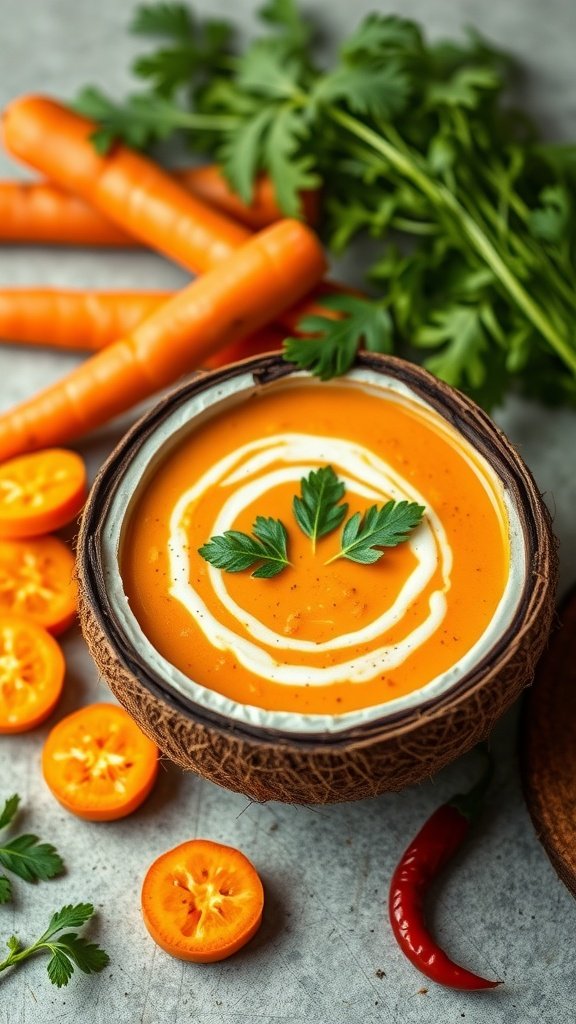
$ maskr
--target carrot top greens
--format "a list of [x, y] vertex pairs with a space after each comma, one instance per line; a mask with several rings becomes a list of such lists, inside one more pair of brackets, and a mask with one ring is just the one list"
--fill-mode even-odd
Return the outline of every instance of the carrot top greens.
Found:
[[360, 232], [382, 242], [381, 252], [364, 271], [379, 295], [377, 300], [337, 300], [345, 320], [301, 325], [316, 336], [287, 342], [287, 357], [325, 379], [346, 371], [361, 343], [377, 351], [423, 352], [429, 370], [491, 407], [514, 385], [546, 401], [576, 403], [576, 292], [574, 288], [576, 225], [572, 201], [576, 182], [576, 146], [542, 143], [525, 113], [510, 110], [505, 99], [516, 70], [510, 57], [471, 31], [464, 41], [428, 42], [419, 24], [393, 15], [371, 14], [363, 20], [325, 67], [318, 54], [315, 28], [291, 0], [269, 0], [260, 11], [263, 33], [243, 49], [236, 44], [232, 24], [198, 19], [186, 5], [161, 3], [139, 8], [131, 30], [159, 43], [136, 60], [133, 70], [145, 89], [121, 103], [112, 102], [97, 89], [85, 89], [77, 105], [100, 123], [94, 142], [104, 151], [117, 137], [142, 147], [181, 131], [192, 148], [216, 156], [232, 186], [248, 201], [258, 172], [272, 175], [281, 207], [288, 215], [299, 215], [301, 191], [322, 187], [325, 238], [336, 253], [344, 252]]

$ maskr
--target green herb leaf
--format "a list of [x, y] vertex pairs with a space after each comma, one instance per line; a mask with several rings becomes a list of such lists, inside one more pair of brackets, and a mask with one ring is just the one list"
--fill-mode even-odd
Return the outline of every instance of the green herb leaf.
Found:
[[95, 943], [90, 943], [73, 931], [59, 936], [57, 942], [58, 949], [69, 957], [80, 970], [87, 974], [100, 972], [109, 962], [109, 958], [105, 951]]
[[374, 65], [358, 65], [342, 66], [321, 80], [312, 95], [312, 102], [328, 103], [343, 101], [355, 113], [359, 115], [390, 120], [406, 108], [410, 93], [410, 82], [400, 63], [391, 58], [384, 66]]
[[320, 336], [311, 338], [289, 338], [284, 341], [284, 355], [286, 359], [317, 376], [322, 380], [327, 380], [345, 373], [351, 368], [359, 348], [363, 344], [370, 352], [391, 352], [392, 322], [389, 313], [380, 302], [358, 298], [354, 296], [334, 294], [322, 297], [322, 304], [329, 309], [345, 314], [342, 318], [332, 319], [322, 316], [305, 316], [298, 324], [299, 331]]
[[0, 847], [0, 865], [12, 872], [25, 881], [31, 882], [50, 879], [61, 873], [64, 867], [62, 860], [53, 845], [40, 842], [37, 836], [30, 834], [26, 834], [17, 837]]
[[47, 967], [50, 982], [58, 987], [67, 985], [74, 971], [74, 965], [87, 974], [99, 972], [109, 963], [109, 957], [98, 945], [87, 942], [75, 933], [66, 933], [56, 938], [57, 934], [67, 927], [80, 927], [90, 919], [94, 913], [94, 907], [90, 904], [66, 905], [53, 915], [47, 929], [34, 943], [25, 948], [14, 935], [8, 941], [9, 956], [0, 963], [0, 972], [20, 963], [39, 952], [46, 951], [51, 954]]
[[363, 515], [357, 511], [345, 525], [342, 535], [341, 549], [327, 564], [339, 558], [344, 558], [363, 564], [373, 564], [385, 553], [378, 548], [396, 546], [406, 540], [413, 529], [421, 523], [425, 508], [413, 502], [405, 501], [396, 502], [391, 500], [381, 507], [371, 506]]
[[63, 906], [60, 910], [54, 913], [46, 930], [42, 936], [42, 942], [65, 928], [75, 928], [80, 927], [88, 921], [95, 913], [95, 909], [93, 905], [89, 903], [82, 903], [80, 904]]
[[50, 982], [60, 988], [67, 985], [74, 971], [74, 966], [71, 960], [65, 953], [57, 947], [53, 947], [53, 953], [47, 965], [47, 970]]
[[281, 38], [289, 47], [299, 49], [304, 48], [310, 43], [311, 29], [309, 21], [304, 19], [300, 13], [297, 4], [292, 0], [270, 0], [258, 11], [261, 19], [280, 31]]
[[4, 875], [0, 875], [0, 904], [6, 903], [11, 900], [12, 896], [12, 890], [10, 880]]
[[280, 520], [258, 516], [253, 526], [254, 537], [235, 530], [225, 531], [223, 535], [215, 536], [197, 552], [207, 561], [216, 567], [232, 573], [244, 571], [259, 563], [251, 576], [257, 578], [271, 578], [279, 574], [290, 564], [287, 555], [287, 531]]
[[5, 800], [4, 806], [0, 814], [0, 829], [7, 827], [13, 819], [18, 809], [20, 798], [18, 794], [15, 794]]
[[194, 23], [190, 9], [185, 4], [166, 2], [141, 5], [137, 7], [130, 25], [130, 31], [135, 34], [166, 37], [178, 41], [193, 33]]
[[312, 472], [301, 481], [301, 495], [293, 498], [293, 510], [297, 523], [305, 534], [312, 539], [314, 550], [316, 545], [316, 540], [337, 528], [342, 522], [348, 510], [348, 504], [338, 505], [345, 492], [345, 485], [339, 479], [331, 466], [326, 466]]

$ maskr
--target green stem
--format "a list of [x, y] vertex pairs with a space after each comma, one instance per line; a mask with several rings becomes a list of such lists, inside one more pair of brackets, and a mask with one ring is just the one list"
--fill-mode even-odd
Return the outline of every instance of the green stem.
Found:
[[456, 197], [444, 186], [433, 181], [415, 162], [409, 155], [402, 152], [385, 138], [349, 114], [331, 106], [328, 111], [334, 121], [370, 145], [378, 152], [397, 170], [420, 189], [435, 205], [449, 211], [459, 222], [462, 230], [475, 250], [492, 270], [500, 283], [571, 371], [576, 373], [576, 352], [556, 329], [510, 269], [494, 245]]

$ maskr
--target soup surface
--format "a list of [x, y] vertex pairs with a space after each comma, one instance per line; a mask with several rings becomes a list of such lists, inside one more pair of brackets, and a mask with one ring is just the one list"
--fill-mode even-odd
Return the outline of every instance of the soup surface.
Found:
[[[484, 636], [502, 599], [510, 571], [508, 521], [500, 483], [480, 455], [435, 412], [403, 393], [348, 381], [325, 384], [295, 381], [267, 387], [202, 419], [145, 476], [123, 530], [120, 558], [123, 586], [131, 609], [152, 646], [191, 680], [238, 703], [274, 711], [334, 715], [376, 706], [417, 690], [451, 670]], [[392, 499], [415, 501], [425, 506], [424, 519], [406, 542], [387, 550], [377, 564], [363, 565], [340, 558], [326, 565], [340, 548], [341, 528], [318, 540], [315, 548], [293, 518], [292, 503], [304, 475], [329, 464], [345, 484], [349, 516]], [[232, 528], [250, 534], [257, 515], [279, 518], [287, 528], [289, 567], [272, 579], [252, 578], [249, 570], [235, 575], [210, 566], [197, 552], [210, 538]]]
[[[168, 662], [198, 683], [237, 702], [271, 711], [333, 716], [377, 705], [418, 689], [454, 667], [487, 631], [505, 589], [509, 560], [506, 514], [496, 478], [482, 458], [437, 414], [401, 393], [341, 382], [334, 384], [289, 383], [262, 390], [189, 430], [144, 483], [129, 515], [121, 549], [121, 570], [125, 594], [143, 632]], [[313, 544], [297, 525], [291, 506], [303, 476], [329, 464], [344, 483], [349, 516], [392, 499], [414, 501], [426, 507], [423, 519], [404, 544], [386, 550], [379, 561], [368, 566], [340, 558], [326, 564], [340, 549], [341, 527]], [[212, 537], [232, 528], [249, 533], [257, 515], [279, 518], [287, 528], [289, 566], [273, 579], [254, 579], [249, 570], [233, 574], [210, 565], [197, 551]]]

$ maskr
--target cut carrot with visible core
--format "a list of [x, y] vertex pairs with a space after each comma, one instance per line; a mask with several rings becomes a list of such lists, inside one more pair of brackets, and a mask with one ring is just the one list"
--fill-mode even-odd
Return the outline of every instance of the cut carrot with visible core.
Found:
[[162, 855], [151, 865], [144, 880], [141, 899], [144, 922], [154, 941], [169, 954], [180, 959], [201, 963], [213, 962], [227, 958], [244, 946], [255, 934], [261, 923], [264, 899], [262, 882], [252, 863], [238, 850], [209, 840], [197, 839], [182, 844]]
[[23, 615], [41, 625], [54, 635], [60, 634], [75, 621], [77, 609], [77, 587], [74, 577], [74, 557], [65, 544], [56, 537], [45, 536], [23, 540], [0, 540], [0, 613], [13, 613]]
[[49, 734], [43, 750], [42, 763], [44, 778], [53, 795], [70, 812], [86, 820], [114, 820], [131, 814], [150, 793], [157, 775], [158, 765], [158, 748], [144, 734], [123, 708], [113, 704], [101, 703], [84, 707], [60, 721]]
[[76, 453], [63, 449], [48, 449], [0, 463], [0, 538], [16, 539], [37, 536], [56, 530], [68, 523], [80, 512], [86, 498], [86, 473], [83, 461]]
[[37, 726], [51, 714], [61, 695], [65, 672], [65, 661], [61, 650], [57, 643], [47, 631], [30, 620], [20, 616], [0, 614], [0, 734], [24, 732]]

